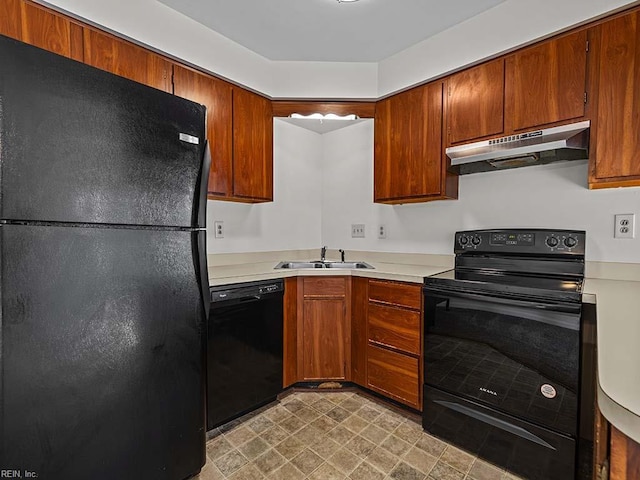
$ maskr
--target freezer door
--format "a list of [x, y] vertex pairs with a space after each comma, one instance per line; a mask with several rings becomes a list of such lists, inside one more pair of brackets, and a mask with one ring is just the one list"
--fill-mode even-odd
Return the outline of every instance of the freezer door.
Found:
[[205, 108], [200, 105], [31, 46], [0, 36], [0, 132], [1, 204], [0, 219], [13, 220], [192, 227], [204, 222], [199, 211], [206, 202], [200, 184], [207, 181], [208, 170], [203, 172], [205, 136]]
[[1, 271], [1, 304], [0, 455], [2, 468], [35, 472], [39, 478], [108, 480], [142, 478], [177, 480], [198, 472], [205, 460], [204, 360], [205, 318], [197, 258], [198, 233], [173, 231], [4, 225], [0, 226]]

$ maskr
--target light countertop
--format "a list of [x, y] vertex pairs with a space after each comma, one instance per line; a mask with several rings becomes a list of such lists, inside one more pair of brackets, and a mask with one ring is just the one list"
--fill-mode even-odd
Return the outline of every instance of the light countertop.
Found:
[[[583, 289], [583, 302], [596, 304], [598, 339], [598, 404], [603, 415], [617, 428], [635, 441], [640, 442], [640, 266], [633, 264], [606, 264], [598, 262], [587, 262], [585, 283]], [[209, 281], [211, 286], [299, 276], [326, 276], [347, 275], [423, 284], [424, 278], [453, 268], [453, 257], [438, 255], [364, 254], [356, 259], [371, 264], [375, 269], [334, 270], [330, 269], [303, 269], [299, 270], [273, 269], [279, 260], [292, 260], [296, 258], [281, 258], [267, 255], [251, 254], [241, 263], [229, 263], [236, 260], [227, 258], [209, 267]]]
[[640, 281], [601, 279], [587, 278], [583, 290], [595, 298], [597, 320], [598, 374], [598, 406], [606, 419], [633, 440], [640, 443]]
[[252, 281], [283, 278], [295, 276], [329, 276], [346, 275], [399, 281], [422, 284], [425, 277], [433, 275], [450, 269], [452, 267], [428, 265], [409, 265], [367, 261], [375, 269], [277, 269], [273, 269], [277, 262], [270, 261], [239, 265], [230, 265], [214, 267], [209, 269], [209, 280], [210, 286], [214, 286]]

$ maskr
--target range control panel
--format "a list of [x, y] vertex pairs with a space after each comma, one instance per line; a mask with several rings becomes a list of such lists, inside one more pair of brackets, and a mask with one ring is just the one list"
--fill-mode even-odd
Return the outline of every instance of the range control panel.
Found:
[[479, 253], [518, 253], [550, 255], [584, 255], [585, 249], [585, 231], [563, 230], [531, 229], [504, 229], [499, 230], [480, 230], [462, 231], [455, 234], [454, 253], [474, 252]]

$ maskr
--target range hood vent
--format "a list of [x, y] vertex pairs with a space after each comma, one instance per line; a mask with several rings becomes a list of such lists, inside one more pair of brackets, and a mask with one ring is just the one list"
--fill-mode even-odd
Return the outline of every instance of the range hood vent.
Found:
[[507, 169], [533, 165], [538, 165], [561, 161], [584, 160], [588, 159], [589, 132], [590, 121], [585, 121], [577, 123], [519, 134], [458, 146], [447, 148], [446, 153], [451, 160], [451, 166], [450, 170], [461, 175], [473, 173]]

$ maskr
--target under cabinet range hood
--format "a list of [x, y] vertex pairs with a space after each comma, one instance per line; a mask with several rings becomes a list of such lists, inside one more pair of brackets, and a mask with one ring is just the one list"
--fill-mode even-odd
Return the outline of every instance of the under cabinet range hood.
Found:
[[588, 159], [589, 132], [590, 120], [576, 123], [518, 134], [447, 148], [446, 153], [451, 160], [451, 171], [460, 174], [466, 174], [552, 163], [552, 162]]

